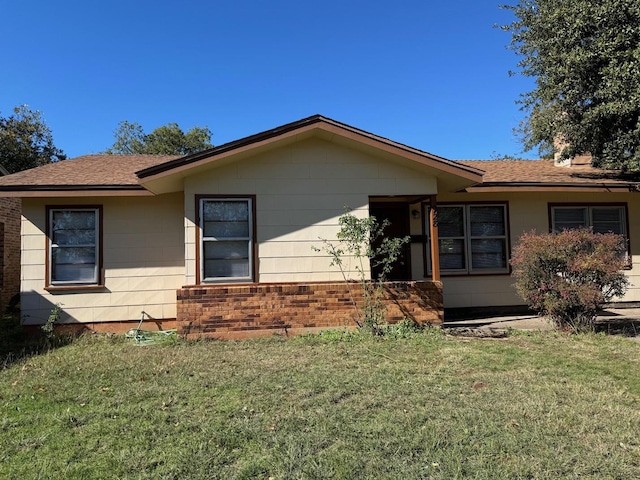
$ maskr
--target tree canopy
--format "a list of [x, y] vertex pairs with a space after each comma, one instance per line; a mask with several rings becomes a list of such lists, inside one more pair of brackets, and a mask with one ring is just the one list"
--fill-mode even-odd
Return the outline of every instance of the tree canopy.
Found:
[[7, 117], [0, 117], [0, 163], [9, 173], [13, 173], [57, 161], [66, 159], [66, 155], [54, 145], [51, 131], [46, 124], [40, 111], [30, 110], [26, 104], [13, 108], [13, 113]]
[[511, 48], [522, 57], [518, 64], [523, 75], [536, 78], [536, 88], [522, 95], [520, 102], [527, 115], [520, 128], [526, 149], [538, 147], [544, 156], [559, 151], [564, 158], [591, 153], [594, 166], [640, 172], [640, 2], [636, 0], [519, 0], [517, 4], [503, 6], [515, 13], [516, 21], [501, 28], [511, 33]]
[[141, 125], [135, 122], [121, 121], [115, 133], [115, 143], [105, 152], [109, 154], [147, 154], [186, 155], [195, 153], [213, 147], [210, 141], [212, 133], [207, 127], [195, 127], [185, 133], [176, 123], [170, 123], [157, 128], [150, 133], [146, 135]]

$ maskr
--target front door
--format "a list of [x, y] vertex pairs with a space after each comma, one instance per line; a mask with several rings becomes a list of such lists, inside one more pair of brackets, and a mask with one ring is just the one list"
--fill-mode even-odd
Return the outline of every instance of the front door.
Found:
[[[376, 217], [379, 223], [386, 219], [391, 223], [384, 231], [384, 236], [394, 238], [403, 237], [409, 235], [409, 205], [402, 203], [370, 203], [370, 215]], [[411, 276], [410, 265], [410, 245], [406, 244], [403, 248], [400, 257], [387, 277], [387, 280], [396, 281], [403, 281], [410, 280]], [[372, 267], [372, 278], [379, 278], [381, 268]]]

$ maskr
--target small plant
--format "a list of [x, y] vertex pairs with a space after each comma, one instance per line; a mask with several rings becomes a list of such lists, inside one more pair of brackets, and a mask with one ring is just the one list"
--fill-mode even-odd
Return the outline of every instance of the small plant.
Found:
[[381, 328], [385, 336], [389, 337], [398, 338], [406, 338], [424, 331], [424, 326], [409, 318], [405, 318], [395, 324], [385, 325]]
[[52, 309], [45, 324], [40, 327], [47, 342], [50, 344], [54, 342], [56, 337], [55, 332], [55, 323], [59, 322], [62, 310], [60, 303], [58, 303]]
[[[322, 239], [323, 248], [313, 247], [315, 251], [324, 251], [330, 255], [332, 267], [338, 267], [347, 285], [356, 316], [355, 321], [359, 328], [364, 328], [376, 334], [381, 333], [380, 326], [385, 322], [386, 314], [386, 308], [384, 302], [384, 284], [395, 263], [399, 258], [404, 245], [409, 242], [410, 237], [394, 238], [386, 237], [383, 232], [390, 224], [388, 220], [380, 222], [373, 216], [358, 218], [346, 207], [346, 212], [339, 217], [340, 229], [336, 236], [338, 242]], [[359, 305], [350, 286], [350, 279], [344, 264], [345, 255], [355, 260], [354, 268], [363, 293], [363, 304]], [[371, 279], [369, 273], [373, 268], [378, 268], [380, 273], [377, 279]]]
[[511, 262], [516, 291], [532, 309], [542, 315], [548, 316], [558, 327], [575, 331], [593, 331], [596, 317], [603, 304], [626, 291], [628, 281], [622, 270], [625, 265], [625, 255], [626, 251], [624, 239], [621, 235], [593, 233], [590, 229], [576, 229], [554, 234], [537, 234], [533, 232], [525, 233], [520, 239], [514, 250]]

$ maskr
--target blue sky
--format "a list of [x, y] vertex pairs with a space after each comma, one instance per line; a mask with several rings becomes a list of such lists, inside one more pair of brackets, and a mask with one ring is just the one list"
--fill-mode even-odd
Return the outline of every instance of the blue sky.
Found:
[[26, 104], [42, 113], [53, 133], [55, 144], [71, 157], [103, 151], [113, 143], [113, 133], [121, 119], [140, 123], [147, 132], [171, 121], [186, 130], [194, 126], [209, 126], [215, 146], [318, 113], [405, 144], [451, 159], [485, 159], [504, 154], [535, 158], [535, 152], [524, 153], [513, 131], [523, 117], [515, 100], [533, 87], [532, 79], [509, 75], [519, 60], [508, 48], [509, 35], [492, 26], [511, 22], [511, 13], [499, 8], [500, 0], [461, 0], [456, 2], [353, 0], [312, 2], [285, 0], [258, 1], [238, 0], [138, 0], [99, 2], [68, 0], [0, 1], [0, 23], [3, 45], [0, 67], [0, 115], [7, 116], [15, 105]]

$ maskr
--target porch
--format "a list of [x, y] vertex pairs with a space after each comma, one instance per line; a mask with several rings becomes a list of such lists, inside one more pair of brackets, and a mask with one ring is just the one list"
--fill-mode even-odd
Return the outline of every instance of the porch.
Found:
[[[356, 282], [311, 282], [306, 283], [257, 284], [253, 285], [199, 285], [182, 287], [177, 294], [177, 321], [178, 333], [189, 339], [206, 338], [236, 339], [277, 334], [288, 335], [308, 333], [327, 328], [355, 328], [356, 306], [362, 306], [363, 294], [360, 284]], [[421, 324], [441, 324], [443, 320], [442, 284], [438, 281], [385, 282], [386, 322], [393, 324], [407, 318]]]

